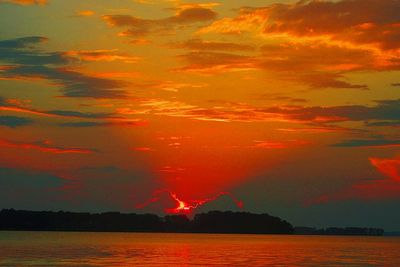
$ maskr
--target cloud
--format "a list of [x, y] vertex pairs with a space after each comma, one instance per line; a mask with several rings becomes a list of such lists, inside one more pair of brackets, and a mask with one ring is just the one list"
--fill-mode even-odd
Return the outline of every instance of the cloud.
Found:
[[395, 100], [387, 100], [375, 101], [375, 105], [370, 106], [356, 105], [332, 106], [323, 107], [319, 106], [305, 107], [299, 107], [285, 108], [279, 107], [264, 109], [264, 111], [279, 113], [289, 117], [294, 120], [315, 121], [358, 121], [381, 120], [398, 120], [400, 112], [400, 99]]
[[255, 148], [268, 149], [280, 149], [291, 148], [308, 144], [310, 142], [299, 140], [289, 140], [287, 141], [254, 141], [255, 143], [253, 147]]
[[48, 41], [48, 39], [44, 37], [38, 36], [30, 36], [28, 37], [24, 37], [13, 39], [5, 40], [1, 40], [0, 43], [0, 48], [2, 49], [6, 48], [7, 49], [14, 49], [29, 48], [33, 48], [33, 45], [35, 45], [38, 43], [44, 42]]
[[7, 3], [19, 5], [43, 5], [47, 4], [48, 0], [0, 0], [0, 4], [3, 3]]
[[124, 118], [119, 117], [112, 113], [86, 113], [78, 111], [62, 110], [41, 110], [35, 109], [14, 103], [9, 101], [9, 99], [6, 99], [0, 96], [0, 110], [4, 111], [20, 113], [25, 113], [25, 114], [41, 116], [50, 117], [70, 118], [89, 119], [109, 119], [121, 120]]
[[83, 10], [78, 12], [77, 11], [76, 16], [81, 17], [88, 17], [92, 16], [96, 14], [96, 12], [92, 10]]
[[118, 61], [126, 63], [135, 63], [139, 61], [140, 57], [126, 55], [120, 54], [119, 55], [118, 50], [81, 50], [79, 51], [73, 50], [64, 53], [65, 55], [69, 57], [78, 59], [81, 61], [106, 61], [104, 62]]
[[333, 42], [338, 41], [348, 43], [354, 45], [367, 45], [376, 46], [381, 49], [398, 49], [400, 45], [400, 29], [398, 25], [400, 18], [397, 11], [400, 7], [400, 3], [396, 0], [389, 0], [385, 1], [375, 0], [353, 0], [327, 1], [307, 0], [305, 1], [300, 1], [294, 4], [274, 4], [266, 7], [258, 8], [242, 8], [238, 17], [234, 18], [226, 18], [216, 21], [211, 25], [203, 29], [202, 32], [242, 33], [248, 31], [257, 31], [267, 37], [270, 36], [284, 35], [301, 38], [318, 38], [328, 40]]
[[172, 44], [170, 46], [174, 48], [189, 49], [189, 50], [200, 51], [205, 51], [203, 50], [210, 51], [250, 51], [254, 49], [254, 47], [250, 45], [244, 44], [235, 43], [227, 42], [205, 41], [201, 39], [197, 38], [198, 39], [191, 39], [184, 42]]
[[[275, 45], [265, 45], [260, 48], [260, 54], [249, 56], [223, 52], [218, 52], [218, 50], [224, 50], [235, 52], [232, 48], [233, 43], [209, 43], [202, 41], [192, 41], [188, 43], [184, 43], [177, 45], [183, 48], [189, 48], [191, 52], [179, 56], [178, 58], [184, 61], [188, 65], [174, 70], [181, 71], [214, 74], [227, 71], [248, 70], [262, 70], [276, 73], [276, 77], [282, 80], [287, 81], [299, 82], [307, 85], [312, 88], [335, 88], [358, 89], [369, 89], [365, 84], [353, 84], [347, 81], [345, 75], [347, 72], [365, 70], [384, 70], [389, 67], [380, 57], [372, 55], [368, 51], [325, 44], [321, 42], [297, 43], [283, 43]], [[394, 62], [392, 68], [400, 68], [400, 64], [394, 65]], [[233, 45], [240, 46], [238, 43]], [[242, 49], [243, 53], [247, 50]], [[240, 51], [237, 47], [236, 51]]]
[[132, 148], [132, 150], [142, 152], [151, 152], [155, 150], [149, 147], [134, 147], [136, 148]]
[[63, 117], [80, 118], [91, 119], [89, 118], [106, 119], [110, 119], [114, 118], [118, 119], [111, 113], [85, 113], [77, 111], [54, 110], [53, 110], [49, 110], [51, 111], [47, 111], [46, 114], [58, 116]]
[[28, 118], [13, 116], [0, 116], [0, 126], [5, 126], [13, 128], [22, 126], [26, 126], [32, 124], [33, 122], [34, 121]]
[[318, 204], [336, 201], [340, 201], [352, 199], [377, 200], [394, 199], [399, 199], [400, 195], [400, 159], [398, 158], [389, 159], [375, 158], [369, 158], [370, 163], [384, 176], [384, 178], [363, 180], [355, 183], [354, 184], [335, 193], [322, 195], [308, 202], [307, 204]]
[[32, 66], [28, 65], [26, 66], [15, 66], [8, 70], [1, 73], [2, 78], [20, 79], [41, 78], [47, 79], [62, 85], [61, 90], [64, 96], [69, 97], [107, 98], [126, 98], [127, 96], [126, 92], [120, 88], [127, 86], [126, 82], [88, 76], [84, 74], [71, 70], [63, 68], [55, 68], [46, 66], [36, 65]]
[[[367, 121], [374, 120], [378, 121], [395, 120], [400, 120], [400, 99], [396, 100], [387, 100], [375, 101], [374, 105], [369, 106], [359, 105], [329, 106], [278, 106], [258, 107], [246, 104], [238, 103], [233, 103], [223, 106], [219, 105], [213, 107], [205, 108], [177, 101], [171, 101], [156, 99], [143, 100], [140, 105], [141, 109], [133, 111], [136, 113], [162, 115], [176, 117], [184, 117], [199, 120], [228, 122], [233, 121], [245, 121], [243, 122], [264, 121], [307, 122], [321, 123], [334, 122], [357, 121]], [[122, 112], [129, 115], [128, 110], [124, 109], [116, 112]]]
[[75, 127], [79, 128], [94, 127], [115, 126], [131, 126], [133, 127], [138, 126], [142, 126], [147, 125], [147, 121], [135, 120], [127, 120], [125, 121], [112, 121], [96, 122], [90, 121], [92, 122], [71, 122], [63, 123], [59, 124], [59, 126], [66, 127]]
[[379, 171], [390, 179], [397, 182], [400, 182], [400, 159], [398, 158], [390, 159], [370, 158], [370, 161], [372, 165], [376, 167]]
[[330, 1], [305, 0], [294, 4], [273, 4], [265, 7], [257, 8], [246, 7], [241, 9], [239, 15], [235, 17], [217, 20], [210, 25], [202, 28], [198, 33], [203, 35], [209, 33], [220, 33], [242, 35], [257, 38], [265, 44], [262, 48], [261, 55], [257, 56], [257, 64], [259, 69], [276, 72], [280, 79], [304, 83], [312, 88], [327, 88], [368, 89], [365, 84], [353, 84], [345, 80], [345, 74], [360, 71], [377, 71], [400, 70], [400, 17], [394, 10], [400, 9], [400, 3], [396, 0], [381, 1], [377, 0], [352, 0]]
[[[84, 112], [68, 110], [40, 110], [31, 108], [21, 104], [19, 100], [13, 99], [13, 101], [0, 97], [0, 111], [12, 112], [38, 116], [69, 119], [96, 120], [101, 120], [99, 121], [90, 121], [68, 122], [58, 123], [58, 126], [65, 127], [74, 127], [78, 128], [91, 127], [100, 127], [113, 126], [130, 127], [145, 126], [149, 123], [145, 120], [131, 119], [122, 117], [115, 113], [102, 113]], [[0, 116], [0, 125], [11, 127], [14, 127], [32, 124], [33, 120], [30, 119], [12, 116]]]
[[366, 123], [366, 126], [370, 126], [383, 127], [400, 127], [400, 121], [381, 121], [377, 122], [370, 122]]
[[346, 140], [336, 144], [335, 144], [331, 146], [338, 147], [351, 147], [349, 148], [356, 147], [375, 147], [379, 148], [394, 147], [399, 147], [400, 145], [400, 139], [398, 140], [378, 139], [363, 139], [357, 140], [359, 139], [356, 139], [352, 140]]
[[305, 84], [310, 86], [312, 88], [336, 88], [355, 89], [368, 90], [368, 86], [364, 84], [353, 84], [346, 81], [343, 81], [344, 77], [343, 75], [336, 73], [330, 73], [317, 72], [310, 74], [306, 74], [295, 76], [291, 79], [297, 80]]
[[279, 93], [266, 93], [259, 95], [259, 100], [271, 101], [275, 103], [284, 101], [296, 103], [306, 103], [309, 101], [306, 99], [297, 97], [293, 97], [289, 96]]
[[126, 27], [129, 28], [120, 34], [120, 35], [138, 38], [151, 34], [167, 33], [173, 31], [180, 26], [189, 25], [201, 22], [206, 22], [215, 19], [217, 15], [210, 7], [199, 4], [192, 4], [190, 5], [182, 5], [175, 9], [175, 15], [162, 19], [144, 19], [128, 15], [106, 15], [102, 17], [110, 26], [117, 27]]
[[93, 153], [98, 151], [94, 149], [90, 149], [71, 147], [63, 147], [53, 146], [50, 141], [43, 141], [28, 143], [30, 142], [16, 142], [3, 139], [0, 139], [0, 147], [5, 147], [25, 149], [31, 149], [43, 152], [51, 153], [56, 154], [88, 154]]
[[[77, 62], [76, 57], [81, 59], [102, 60], [107, 59], [111, 60], [121, 59], [122, 56], [111, 53], [105, 50], [88, 52], [90, 51], [75, 51], [74, 56], [69, 56], [68, 53], [60, 52], [41, 52], [35, 48], [36, 45], [47, 41], [47, 38], [34, 36], [0, 41], [0, 55], [1, 61], [10, 64], [0, 69], [0, 79], [14, 79], [18, 80], [31, 79], [46, 79], [60, 86], [64, 96], [71, 97], [110, 98], [127, 98], [127, 94], [122, 88], [128, 84], [121, 81], [89, 76], [72, 69], [72, 63]], [[133, 60], [124, 55], [124, 60]]]
[[318, 125], [313, 127], [297, 128], [280, 128], [276, 130], [287, 133], [292, 133], [296, 134], [301, 132], [302, 133], [318, 134], [325, 133], [346, 132], [359, 132], [363, 130], [347, 128], [338, 126], [334, 126], [322, 124], [323, 125], [317, 124]]
[[189, 64], [185, 66], [180, 68], [174, 69], [174, 71], [179, 72], [194, 72], [198, 73], [209, 74], [222, 73], [228, 71], [243, 71], [247, 70], [258, 69], [257, 63], [257, 59], [254, 57], [244, 56], [235, 54], [218, 52], [203, 51], [192, 52], [178, 56], [178, 58]]

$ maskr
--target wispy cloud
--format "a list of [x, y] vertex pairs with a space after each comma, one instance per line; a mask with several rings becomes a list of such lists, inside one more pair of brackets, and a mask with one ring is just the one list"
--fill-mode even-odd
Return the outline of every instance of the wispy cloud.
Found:
[[199, 38], [194, 38], [196, 39], [190, 39], [186, 41], [179, 43], [174, 43], [169, 45], [170, 47], [175, 48], [185, 49], [197, 51], [250, 51], [255, 49], [255, 47], [251, 45], [247, 44], [235, 43], [230, 42], [210, 41], [206, 41]]
[[55, 146], [49, 141], [43, 141], [28, 143], [30, 142], [16, 142], [3, 139], [0, 139], [0, 146], [3, 147], [9, 147], [14, 148], [27, 149], [38, 150], [38, 151], [51, 153], [58, 154], [88, 154], [93, 153], [98, 151], [95, 149], [91, 149], [72, 147], [61, 147]]
[[15, 103], [11, 103], [6, 99], [0, 97], [0, 110], [5, 111], [19, 113], [23, 113], [31, 115], [50, 117], [70, 118], [91, 119], [123, 119], [120, 117], [116, 116], [116, 114], [110, 113], [87, 113], [78, 111], [64, 110], [40, 110], [20, 105]]
[[264, 141], [256, 140], [254, 146], [253, 145], [254, 148], [267, 149], [280, 149], [291, 148], [305, 145], [309, 144], [309, 142], [301, 140], [297, 140], [279, 141]]
[[7, 3], [19, 5], [43, 5], [47, 4], [48, 0], [0, 0], [0, 4], [3, 3]]
[[148, 99], [142, 101], [138, 110], [132, 111], [125, 109], [120, 109], [117, 113], [125, 114], [136, 113], [162, 115], [176, 117], [185, 117], [199, 120], [220, 121], [226, 122], [233, 121], [243, 121], [247, 122], [262, 121], [276, 121], [316, 123], [340, 122], [351, 121], [367, 121], [374, 120], [378, 121], [395, 120], [399, 120], [400, 108], [400, 100], [387, 100], [375, 101], [374, 105], [354, 105], [332, 106], [274, 106], [260, 107], [239, 103], [230, 103], [230, 105], [210, 107], [206, 108], [178, 101], [170, 101], [159, 99]]

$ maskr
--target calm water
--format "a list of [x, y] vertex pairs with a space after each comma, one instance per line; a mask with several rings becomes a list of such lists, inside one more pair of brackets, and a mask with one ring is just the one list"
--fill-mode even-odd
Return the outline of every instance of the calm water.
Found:
[[195, 234], [148, 234], [126, 233], [76, 233], [54, 232], [0, 232], [0, 266], [252, 266], [396, 266], [400, 266], [400, 238], [390, 237], [346, 237], [312, 236], [260, 235], [217, 235]]

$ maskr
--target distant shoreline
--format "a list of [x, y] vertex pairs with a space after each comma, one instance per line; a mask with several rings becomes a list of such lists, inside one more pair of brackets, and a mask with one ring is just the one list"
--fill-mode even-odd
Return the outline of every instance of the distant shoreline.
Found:
[[19, 229], [0, 229], [0, 233], [3, 232], [34, 232], [41, 233], [39, 232], [47, 233], [45, 232], [54, 233], [111, 233], [144, 234], [196, 234], [203, 235], [201, 234], [208, 235], [275, 235], [273, 236], [281, 235], [286, 236], [284, 235], [293, 236], [331, 236], [354, 237], [400, 237], [400, 232], [385, 232], [381, 235], [356, 235], [326, 234], [307, 234], [291, 233], [287, 234], [271, 233], [229, 233], [207, 232], [162, 232], [126, 231], [91, 231], [81, 230], [83, 231], [77, 230], [55, 230], [57, 229], [49, 230], [31, 230], [25, 229], [27, 230]]
[[117, 212], [95, 213], [88, 213], [41, 211], [31, 211], [8, 209], [0, 210], [0, 231], [28, 231], [37, 232], [41, 231], [52, 232], [99, 232], [122, 233], [185, 233], [198, 234], [202, 233], [207, 234], [264, 234], [313, 235], [354, 236], [384, 236], [384, 230], [379, 228], [351, 227], [342, 228], [332, 227], [323, 229], [319, 229], [310, 227], [294, 227], [288, 222], [277, 217], [272, 216], [268, 214], [255, 214], [247, 212], [216, 211], [212, 211], [205, 213], [196, 214], [192, 220], [188, 219], [185, 215], [168, 215], [163, 217], [153, 214], [126, 214]]

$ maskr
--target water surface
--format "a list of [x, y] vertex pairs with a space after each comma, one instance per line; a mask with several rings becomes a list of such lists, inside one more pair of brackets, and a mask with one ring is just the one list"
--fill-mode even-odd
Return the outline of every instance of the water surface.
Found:
[[356, 237], [322, 236], [266, 235], [227, 235], [205, 234], [157, 234], [135, 233], [102, 233], [48, 232], [0, 232], [0, 266], [253, 266], [394, 266], [400, 266], [400, 237]]

